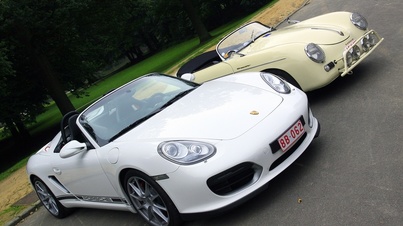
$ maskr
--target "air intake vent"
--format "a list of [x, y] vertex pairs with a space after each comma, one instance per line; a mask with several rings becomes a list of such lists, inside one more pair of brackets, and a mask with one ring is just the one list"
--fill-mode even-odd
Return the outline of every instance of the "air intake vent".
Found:
[[210, 178], [207, 180], [207, 184], [210, 189], [215, 193], [219, 195], [226, 195], [242, 188], [248, 185], [252, 184], [259, 178], [254, 176], [262, 171], [259, 167], [249, 162], [245, 162], [247, 163], [242, 163]]

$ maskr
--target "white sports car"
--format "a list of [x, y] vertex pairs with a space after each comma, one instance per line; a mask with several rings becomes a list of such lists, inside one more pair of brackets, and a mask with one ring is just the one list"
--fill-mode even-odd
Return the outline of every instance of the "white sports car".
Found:
[[307, 96], [300, 90], [269, 73], [251, 72], [222, 77], [201, 85], [179, 78], [158, 74], [150, 74], [139, 78], [105, 95], [80, 114], [73, 112], [65, 115], [61, 123], [61, 132], [50, 142], [29, 159], [26, 172], [41, 202], [52, 215], [59, 218], [65, 217], [75, 207], [127, 210], [139, 213], [150, 225], [178, 225], [183, 221], [204, 213], [219, 212], [234, 206], [264, 189], [268, 182], [284, 170], [299, 157], [319, 134], [319, 124], [309, 108]]

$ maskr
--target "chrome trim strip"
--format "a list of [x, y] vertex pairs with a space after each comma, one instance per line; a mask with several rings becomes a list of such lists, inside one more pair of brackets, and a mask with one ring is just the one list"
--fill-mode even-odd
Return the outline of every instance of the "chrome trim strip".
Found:
[[240, 67], [245, 70], [239, 70], [233, 73], [238, 73], [240, 72], [247, 71], [251, 70], [255, 68], [262, 67], [262, 66], [277, 62], [287, 59], [285, 58], [286, 57], [282, 58], [268, 62], [252, 67], [246, 69], [245, 67]]
[[313, 27], [310, 29], [317, 30], [323, 30], [332, 31], [337, 33], [341, 36], [344, 36], [344, 33], [342, 31], [334, 29], [328, 28], [314, 27]]

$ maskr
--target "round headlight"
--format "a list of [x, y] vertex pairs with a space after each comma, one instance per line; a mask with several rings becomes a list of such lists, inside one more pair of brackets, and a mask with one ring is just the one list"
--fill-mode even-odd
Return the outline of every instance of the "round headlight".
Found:
[[361, 41], [361, 46], [362, 44], [363, 51], [367, 52], [368, 51], [374, 46], [378, 43], [379, 40], [378, 39], [376, 35], [372, 32], [371, 33], [366, 35]]
[[349, 50], [346, 54], [346, 62], [348, 67], [350, 67], [353, 61], [353, 57], [351, 52]]
[[351, 22], [357, 27], [362, 30], [366, 30], [368, 26], [367, 20], [361, 15], [358, 13], [352, 13], [350, 17]]
[[325, 60], [325, 55], [323, 50], [317, 45], [313, 43], [309, 43], [305, 48], [305, 52], [308, 57], [312, 60], [317, 63], [323, 63]]
[[353, 59], [353, 60], [357, 60], [359, 59], [361, 55], [361, 51], [359, 47], [356, 45], [355, 44], [351, 50], [350, 49]]

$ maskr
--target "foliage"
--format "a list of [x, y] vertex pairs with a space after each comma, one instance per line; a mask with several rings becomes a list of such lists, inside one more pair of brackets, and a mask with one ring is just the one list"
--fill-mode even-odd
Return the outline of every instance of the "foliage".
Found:
[[0, 42], [0, 95], [2, 96], [7, 94], [6, 85], [8, 78], [13, 76], [15, 72], [12, 67], [12, 63], [9, 60], [7, 54], [8, 56], [8, 50], [4, 41], [2, 42]]
[[[0, 4], [0, 97], [2, 103], [0, 110], [0, 127], [5, 126], [14, 137], [25, 137], [29, 134], [25, 127], [34, 121], [36, 117], [44, 111], [49, 102], [54, 101], [62, 114], [75, 108], [68, 98], [67, 93], [80, 97], [85, 97], [89, 95], [88, 88], [102, 79], [104, 75], [101, 71], [126, 57], [130, 65], [141, 62], [147, 58], [173, 45], [195, 37], [196, 32], [184, 9], [182, 0], [163, 1], [159, 0], [119, 0], [115, 1], [99, 0], [91, 0], [73, 1], [65, 0], [43, 1], [19, 0], [2, 0]], [[200, 15], [203, 22], [209, 30], [229, 21], [261, 6], [267, 2], [262, 0], [255, 1], [239, 0], [189, 0]], [[162, 62], [155, 65], [157, 70], [166, 68], [167, 64]], [[171, 63], [176, 60], [176, 56], [170, 56]], [[167, 56], [161, 55], [162, 59]]]

